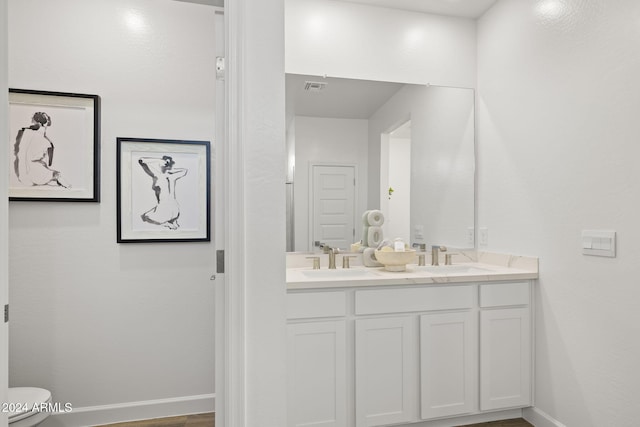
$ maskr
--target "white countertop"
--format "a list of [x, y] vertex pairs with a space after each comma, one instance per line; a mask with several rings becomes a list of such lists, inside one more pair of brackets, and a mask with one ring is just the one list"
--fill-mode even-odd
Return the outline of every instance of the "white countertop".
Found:
[[418, 266], [414, 264], [408, 264], [405, 272], [388, 272], [383, 267], [373, 268], [356, 265], [349, 269], [343, 269], [339, 266], [335, 270], [329, 269], [324, 266], [319, 270], [314, 270], [310, 267], [297, 267], [287, 268], [286, 277], [288, 289], [320, 289], [352, 287], [427, 284], [504, 281], [538, 279], [538, 258], [479, 252], [466, 252], [454, 259], [453, 265], [425, 266]]

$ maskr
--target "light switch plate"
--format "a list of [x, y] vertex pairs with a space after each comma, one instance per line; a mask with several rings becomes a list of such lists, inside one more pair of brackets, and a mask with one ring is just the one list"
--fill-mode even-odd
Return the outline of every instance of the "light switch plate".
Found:
[[608, 257], [616, 257], [616, 232], [612, 230], [582, 230], [582, 251], [584, 255]]

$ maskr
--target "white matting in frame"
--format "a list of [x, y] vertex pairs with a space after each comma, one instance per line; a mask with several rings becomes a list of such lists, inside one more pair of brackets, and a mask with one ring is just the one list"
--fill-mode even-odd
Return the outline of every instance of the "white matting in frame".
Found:
[[210, 143], [206, 141], [196, 141], [126, 138], [117, 138], [117, 242], [122, 243], [210, 241]]

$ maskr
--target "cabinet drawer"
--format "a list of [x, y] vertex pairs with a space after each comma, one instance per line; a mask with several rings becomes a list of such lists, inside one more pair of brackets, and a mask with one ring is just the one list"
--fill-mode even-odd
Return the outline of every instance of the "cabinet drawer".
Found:
[[346, 315], [346, 297], [344, 292], [321, 292], [299, 293], [291, 293], [287, 294], [287, 319], [303, 319], [325, 317], [338, 317]]
[[483, 307], [508, 306], [515, 305], [529, 305], [530, 299], [529, 282], [506, 283], [486, 284], [480, 285], [480, 306]]
[[441, 287], [388, 289], [357, 291], [355, 295], [355, 315], [391, 313], [414, 312], [455, 309], [462, 309], [474, 307], [476, 303], [475, 285], [452, 286]]

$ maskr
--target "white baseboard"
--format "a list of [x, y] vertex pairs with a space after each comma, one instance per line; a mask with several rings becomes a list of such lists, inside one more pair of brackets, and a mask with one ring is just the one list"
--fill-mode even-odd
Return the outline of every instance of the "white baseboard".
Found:
[[518, 418], [522, 417], [522, 409], [513, 409], [511, 410], [506, 410], [482, 413], [466, 416], [462, 416], [425, 421], [407, 424], [407, 427], [447, 427], [468, 425], [508, 419]]
[[215, 406], [215, 394], [200, 395], [172, 398], [98, 406], [74, 408], [70, 412], [54, 414], [45, 420], [39, 427], [83, 427], [117, 423], [122, 422], [193, 414], [214, 412]]
[[[40, 427], [84, 427], [117, 423], [122, 422], [212, 412], [215, 408], [215, 393], [210, 394], [163, 399], [88, 407], [74, 408], [71, 412], [55, 414], [49, 417]], [[466, 417], [430, 421], [414, 424], [415, 427], [439, 427], [450, 426], [452, 421], [455, 420], [455, 425], [483, 422], [522, 417], [536, 427], [567, 427], [536, 407], [528, 408], [479, 414]]]
[[523, 409], [523, 418], [531, 424], [537, 427], [566, 427], [565, 425], [556, 420], [552, 417], [546, 413], [535, 407], [532, 407]]

